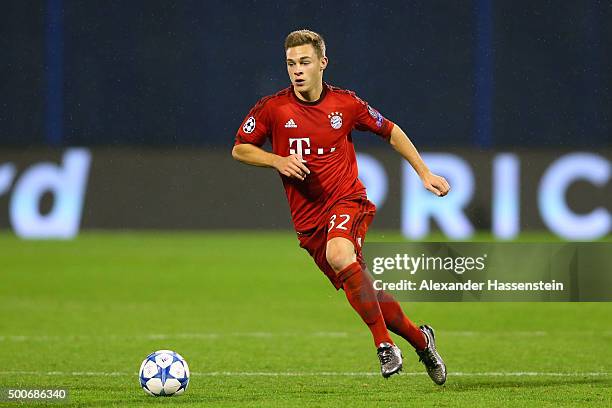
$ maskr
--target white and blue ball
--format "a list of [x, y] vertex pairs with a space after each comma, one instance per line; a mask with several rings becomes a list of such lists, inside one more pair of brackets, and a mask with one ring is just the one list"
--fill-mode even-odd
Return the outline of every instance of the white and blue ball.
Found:
[[158, 350], [148, 355], [146, 359], [142, 362], [139, 372], [140, 383], [144, 391], [148, 394], [154, 396], [168, 396], [179, 395], [185, 392], [189, 382], [190, 374], [188, 364], [181, 355], [169, 350]]

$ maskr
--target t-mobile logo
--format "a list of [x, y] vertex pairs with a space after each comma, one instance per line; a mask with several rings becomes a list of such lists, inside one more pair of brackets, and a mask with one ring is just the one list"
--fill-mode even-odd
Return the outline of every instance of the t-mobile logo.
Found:
[[[290, 146], [289, 153], [290, 155], [297, 154], [303, 157], [305, 155], [311, 155], [311, 144], [309, 138], [289, 138], [289, 148]], [[316, 154], [320, 155], [324, 154], [327, 149], [329, 153], [333, 153], [337, 148], [333, 147], [329, 149], [320, 148], [316, 149]]]
[[[301, 156], [311, 153], [310, 144], [310, 138], [289, 138], [289, 145], [290, 149], [289, 151], [290, 155], [297, 154]], [[295, 148], [293, 147], [295, 143]]]

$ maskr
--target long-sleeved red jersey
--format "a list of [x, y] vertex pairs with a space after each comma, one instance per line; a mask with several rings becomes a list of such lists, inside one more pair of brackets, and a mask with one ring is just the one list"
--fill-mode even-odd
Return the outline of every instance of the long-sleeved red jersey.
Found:
[[356, 155], [351, 134], [352, 129], [374, 132], [387, 140], [394, 125], [352, 92], [328, 85], [323, 83], [323, 91], [318, 101], [306, 102], [298, 99], [291, 86], [275, 94], [262, 98], [249, 112], [237, 133], [235, 144], [247, 143], [261, 146], [269, 139], [274, 153], [281, 156], [300, 154], [311, 173], [303, 181], [281, 175], [289, 205], [294, 226], [297, 232], [308, 231], [328, 221], [324, 218], [329, 210], [338, 200], [356, 197], [366, 197], [365, 187], [358, 178]]

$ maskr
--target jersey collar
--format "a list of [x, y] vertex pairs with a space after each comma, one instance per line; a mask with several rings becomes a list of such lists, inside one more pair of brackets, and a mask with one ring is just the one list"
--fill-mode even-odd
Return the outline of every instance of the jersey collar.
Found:
[[299, 103], [303, 105], [309, 106], [313, 106], [317, 105], [322, 102], [326, 95], [327, 95], [328, 89], [327, 90], [328, 86], [324, 81], [323, 83], [322, 92], [318, 100], [310, 102], [299, 99], [295, 93], [293, 85], [291, 87], [291, 95], [292, 93], [294, 99]]

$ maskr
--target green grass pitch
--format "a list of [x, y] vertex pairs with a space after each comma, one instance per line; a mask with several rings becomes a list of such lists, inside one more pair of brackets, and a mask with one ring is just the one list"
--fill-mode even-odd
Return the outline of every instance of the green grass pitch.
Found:
[[[0, 234], [0, 388], [35, 388], [66, 387], [70, 394], [69, 402], [53, 406], [215, 406], [238, 407], [343, 406], [351, 407], [434, 406], [502, 407], [511, 406], [612, 406], [612, 303], [425, 303], [403, 304], [405, 310], [416, 323], [429, 323], [437, 330], [438, 346], [448, 365], [449, 377], [445, 387], [434, 386], [406, 342], [395, 337], [404, 351], [404, 374], [382, 379], [370, 334], [341, 294], [336, 292], [289, 232], [129, 233], [88, 232], [73, 241], [21, 241], [6, 233]], [[172, 349], [184, 355], [192, 370], [191, 384], [185, 395], [171, 398], [155, 398], [145, 395], [138, 385], [137, 371], [144, 356], [157, 349]], [[372, 230], [368, 238], [371, 242], [398, 238]], [[19, 406], [15, 401], [0, 405]]]

